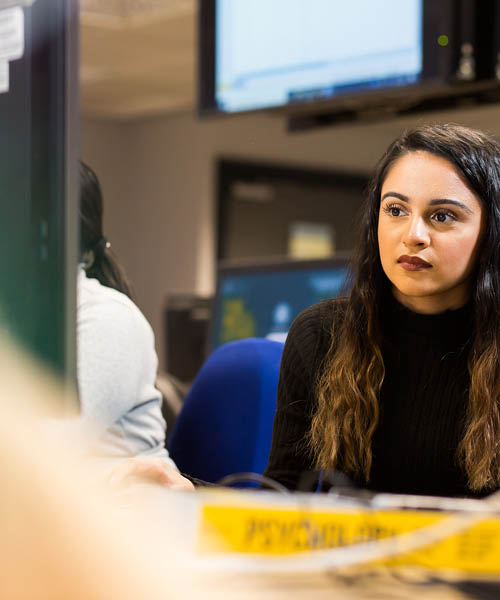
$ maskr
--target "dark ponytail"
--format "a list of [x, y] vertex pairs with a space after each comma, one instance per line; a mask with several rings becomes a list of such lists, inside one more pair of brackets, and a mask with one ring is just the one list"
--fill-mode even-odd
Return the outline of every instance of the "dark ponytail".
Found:
[[112, 251], [108, 242], [103, 233], [103, 204], [101, 188], [96, 175], [90, 167], [80, 160], [80, 249], [81, 259], [89, 264], [85, 268], [87, 277], [96, 279], [103, 285], [122, 292], [132, 299], [133, 295], [124, 270]]

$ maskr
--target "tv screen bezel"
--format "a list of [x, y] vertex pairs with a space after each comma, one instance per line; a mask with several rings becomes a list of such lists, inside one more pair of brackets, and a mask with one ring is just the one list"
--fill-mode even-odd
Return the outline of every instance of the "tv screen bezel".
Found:
[[[418, 82], [407, 85], [369, 90], [362, 90], [352, 93], [343, 94], [329, 98], [298, 101], [279, 106], [267, 107], [228, 112], [219, 109], [215, 97], [216, 15], [216, 0], [199, 0], [198, 21], [199, 25], [198, 48], [199, 53], [198, 68], [198, 114], [203, 117], [218, 116], [231, 116], [262, 112], [279, 112], [289, 115], [299, 115], [304, 113], [321, 112], [367, 107], [414, 97], [437, 94], [444, 88], [448, 87], [454, 73], [454, 67], [457, 51], [457, 15], [453, 0], [423, 0], [423, 66], [421, 76]], [[444, 34], [448, 35], [449, 42], [447, 46], [440, 46], [437, 41], [439, 36]]]

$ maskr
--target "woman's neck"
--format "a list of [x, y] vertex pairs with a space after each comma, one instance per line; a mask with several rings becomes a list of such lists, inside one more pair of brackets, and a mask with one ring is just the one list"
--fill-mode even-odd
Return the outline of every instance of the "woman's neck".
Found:
[[456, 310], [466, 305], [470, 297], [470, 288], [467, 282], [463, 282], [463, 284], [448, 291], [440, 294], [418, 297], [405, 295], [399, 290], [393, 286], [392, 289], [392, 294], [398, 302], [413, 312], [427, 315], [443, 313], [447, 310]]

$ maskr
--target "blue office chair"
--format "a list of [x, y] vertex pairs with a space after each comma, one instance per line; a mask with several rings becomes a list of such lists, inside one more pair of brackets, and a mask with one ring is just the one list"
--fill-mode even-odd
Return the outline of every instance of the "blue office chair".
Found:
[[265, 339], [252, 338], [228, 343], [215, 350], [198, 373], [186, 398], [168, 441], [168, 449], [180, 471], [209, 482], [216, 482], [225, 476], [235, 473], [248, 472], [262, 474], [266, 467], [270, 449], [280, 363], [283, 344]]

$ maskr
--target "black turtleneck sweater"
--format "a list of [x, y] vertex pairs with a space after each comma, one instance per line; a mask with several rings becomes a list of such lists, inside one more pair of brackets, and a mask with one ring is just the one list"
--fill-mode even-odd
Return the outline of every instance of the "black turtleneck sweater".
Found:
[[[382, 350], [386, 373], [380, 396], [380, 419], [372, 442], [373, 463], [369, 482], [360, 484], [373, 490], [397, 493], [454, 496], [473, 496], [457, 458], [457, 449], [464, 432], [469, 382], [467, 359], [471, 344], [472, 322], [472, 306], [435, 315], [421, 315], [408, 310], [391, 297], [386, 303], [382, 315], [384, 338]], [[282, 360], [272, 446], [268, 467], [264, 474], [295, 490], [301, 474], [314, 468], [305, 447], [305, 437], [309, 429], [316, 402], [316, 382], [320, 367], [330, 345], [332, 320], [342, 318], [344, 300], [328, 300], [313, 306], [298, 316], [289, 333]]]

